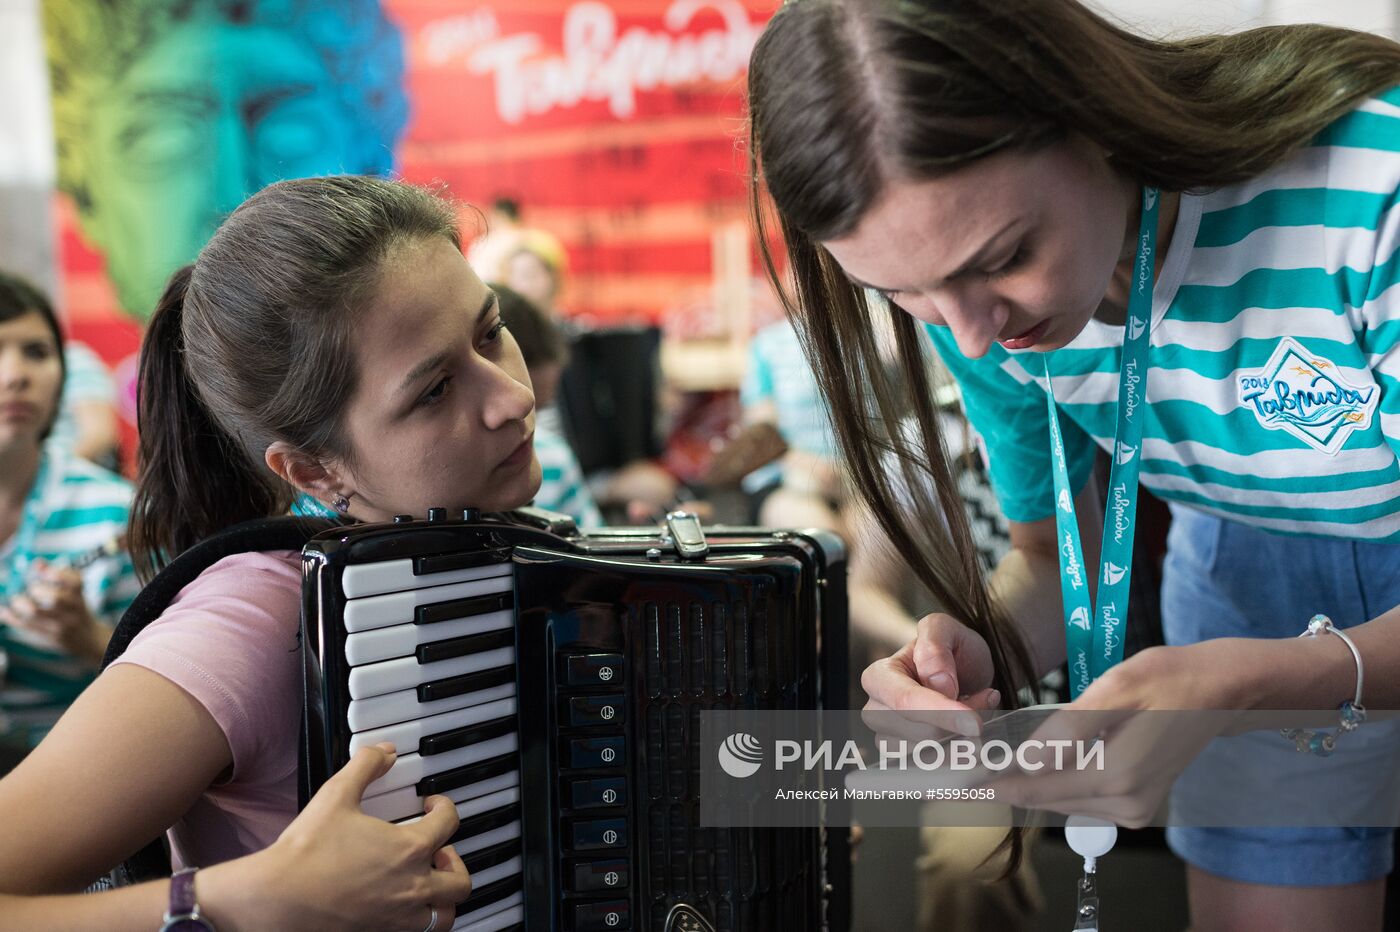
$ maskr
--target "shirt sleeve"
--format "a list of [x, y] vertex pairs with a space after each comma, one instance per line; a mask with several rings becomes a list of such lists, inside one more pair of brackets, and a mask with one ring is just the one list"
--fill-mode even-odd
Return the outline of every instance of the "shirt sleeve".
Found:
[[287, 748], [295, 746], [299, 726], [301, 663], [299, 636], [301, 570], [298, 552], [241, 553], [217, 562], [181, 591], [165, 612], [140, 633], [116, 662], [134, 664], [157, 673], [187, 692], [212, 715], [227, 739], [233, 757], [232, 781], [261, 783], [286, 775]]
[[64, 400], [69, 403], [92, 401], [114, 402], [116, 394], [112, 378], [104, 362], [85, 344], [77, 342], [68, 342], [64, 348], [66, 375], [64, 390]]
[[1400, 255], [1391, 254], [1377, 269], [1371, 285], [1371, 297], [1366, 306], [1366, 314], [1374, 320], [1374, 326], [1364, 327], [1358, 334], [1358, 343], [1368, 362], [1373, 376], [1380, 390], [1376, 413], [1384, 437], [1396, 456], [1400, 459], [1400, 278], [1396, 267]]
[[123, 550], [114, 555], [97, 560], [83, 572], [85, 593], [92, 592], [92, 596], [88, 601], [94, 615], [99, 621], [109, 625], [115, 625], [131, 604], [141, 587], [129, 554]]
[[[940, 359], [958, 381], [967, 418], [986, 444], [991, 485], [1007, 519], [1023, 523], [1041, 520], [1054, 514], [1055, 496], [1045, 392], [1033, 381], [1020, 382], [1005, 367], [1006, 352], [995, 345], [987, 357], [972, 361], [960, 353], [948, 329], [928, 326], [927, 330]], [[1076, 493], [1085, 485], [1092, 471], [1096, 447], [1091, 437], [1062, 412], [1061, 423], [1072, 490]]]
[[1326, 132], [1334, 143], [1349, 147], [1376, 150], [1376, 157], [1367, 161], [1365, 178], [1335, 177], [1328, 180], [1349, 194], [1349, 188], [1361, 188], [1384, 195], [1371, 201], [1376, 207], [1365, 226], [1358, 224], [1345, 231], [1346, 235], [1373, 236], [1372, 265], [1368, 275], [1357, 280], [1364, 283], [1365, 293], [1348, 295], [1356, 338], [1381, 394], [1375, 411], [1384, 437], [1396, 456], [1400, 458], [1400, 247], [1400, 137], [1400, 88], [1390, 90], [1338, 122]]
[[764, 341], [762, 331], [750, 341], [747, 367], [740, 391], [740, 401], [742, 406], [746, 408], [772, 398], [774, 394], [772, 369], [763, 351]]
[[570, 515], [581, 528], [601, 527], [605, 522], [587, 485], [572, 449], [563, 437], [542, 429], [537, 424], [535, 440], [536, 453], [542, 468], [542, 482], [534, 502], [537, 507]]

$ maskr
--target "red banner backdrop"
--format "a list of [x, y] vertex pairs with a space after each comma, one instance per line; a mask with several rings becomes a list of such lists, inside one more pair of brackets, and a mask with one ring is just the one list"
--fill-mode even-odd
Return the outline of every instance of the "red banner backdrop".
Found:
[[136, 443], [136, 380], [141, 333], [140, 323], [120, 312], [115, 291], [106, 273], [104, 256], [87, 243], [80, 233], [72, 202], [64, 195], [54, 197], [61, 285], [61, 307], [71, 338], [90, 346], [112, 371], [117, 394], [116, 404], [120, 417], [121, 450], [125, 472], [133, 474]]
[[742, 91], [749, 53], [776, 0], [539, 0], [465, 4], [459, 0], [386, 0], [386, 9], [405, 31], [413, 117], [398, 160], [404, 177], [417, 182], [444, 181], [455, 196], [483, 207], [500, 194], [520, 200], [526, 226], [543, 228], [563, 240], [571, 271], [560, 303], [566, 312], [599, 321], [660, 321], [668, 309], [705, 302], [713, 279], [712, 237], [719, 226], [744, 219], [746, 160], [743, 145]]

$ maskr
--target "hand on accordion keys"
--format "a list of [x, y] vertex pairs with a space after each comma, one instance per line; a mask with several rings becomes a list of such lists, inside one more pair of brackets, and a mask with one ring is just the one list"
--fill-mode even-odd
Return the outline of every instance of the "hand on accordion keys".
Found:
[[456, 905], [469, 897], [472, 881], [460, 857], [447, 841], [460, 824], [455, 806], [446, 796], [430, 796], [425, 802], [425, 817], [411, 824], [395, 825], [361, 813], [360, 804], [366, 788], [389, 770], [396, 758], [389, 744], [362, 748], [341, 771], [331, 776], [274, 844], [259, 855], [267, 885], [260, 887], [282, 928], [425, 932], [430, 927], [442, 932], [452, 927]]

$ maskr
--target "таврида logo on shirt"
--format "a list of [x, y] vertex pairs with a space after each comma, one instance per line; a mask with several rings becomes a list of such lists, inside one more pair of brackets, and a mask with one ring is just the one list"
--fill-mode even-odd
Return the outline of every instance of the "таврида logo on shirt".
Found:
[[1368, 429], [1380, 394], [1374, 384], [1357, 386], [1346, 380], [1332, 361], [1311, 353], [1292, 337], [1284, 337], [1263, 369], [1236, 373], [1240, 403], [1253, 412], [1261, 425], [1268, 429], [1286, 431], [1313, 448], [1330, 455], [1336, 454], [1354, 431]]

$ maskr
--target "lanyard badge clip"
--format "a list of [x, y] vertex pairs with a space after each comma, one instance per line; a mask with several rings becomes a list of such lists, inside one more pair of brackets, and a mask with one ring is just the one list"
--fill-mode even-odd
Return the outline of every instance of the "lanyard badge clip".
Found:
[[1071, 816], [1066, 821], [1065, 838], [1068, 845], [1074, 852], [1084, 858], [1082, 876], [1077, 884], [1074, 932], [1098, 932], [1100, 908], [1096, 878], [1098, 860], [1112, 849], [1117, 837], [1117, 827], [1104, 821], [1082, 816]]
[[1078, 882], [1074, 932], [1099, 932], [1099, 901], [1096, 884], [1095, 873], [1086, 871]]

